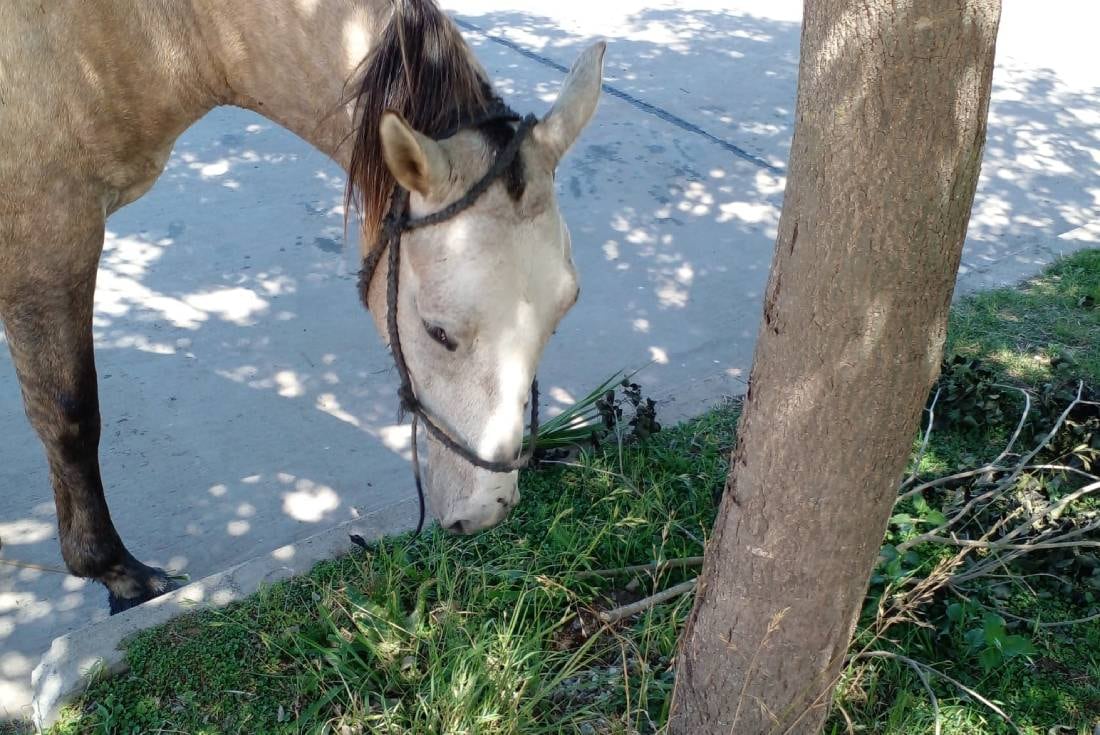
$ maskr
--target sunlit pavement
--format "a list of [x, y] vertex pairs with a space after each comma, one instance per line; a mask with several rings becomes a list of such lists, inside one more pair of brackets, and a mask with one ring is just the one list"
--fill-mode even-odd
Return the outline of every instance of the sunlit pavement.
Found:
[[[104, 426], [103, 466], [115, 521], [129, 546], [145, 561], [201, 577], [408, 496], [407, 432], [396, 425], [395, 379], [388, 355], [356, 301], [357, 244], [344, 242], [341, 172], [294, 136], [249, 113], [227, 108], [210, 115], [182, 137], [160, 183], [143, 199], [112, 217], [99, 283], [95, 324]], [[540, 372], [550, 408], [562, 406], [618, 369], [651, 365], [638, 377], [661, 402], [666, 421], [690, 415], [745, 385], [780, 206], [792, 126], [798, 55], [800, 2], [618, 2], [455, 0], [448, 3], [507, 98], [520, 111], [548, 109], [566, 67], [594, 35], [609, 39], [606, 94], [596, 120], [558, 173], [559, 195], [572, 231], [584, 293], [551, 344]], [[960, 291], [1019, 280], [1066, 249], [1100, 244], [1100, 77], [1091, 31], [1100, 15], [1087, 0], [1037, 3], [1007, 0], [1001, 36], [986, 158], [960, 279]], [[52, 638], [107, 615], [103, 590], [57, 573], [0, 565], [0, 711], [17, 712], [30, 700], [29, 673]], [[15, 375], [5, 349], [0, 363], [0, 558], [60, 567], [52, 502], [42, 452], [24, 419]]]

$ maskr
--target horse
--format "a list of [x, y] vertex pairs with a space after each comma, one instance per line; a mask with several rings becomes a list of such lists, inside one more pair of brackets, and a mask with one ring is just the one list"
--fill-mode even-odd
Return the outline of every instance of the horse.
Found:
[[99, 469], [101, 421], [92, 335], [93, 296], [108, 216], [147, 192], [164, 169], [177, 136], [217, 105], [251, 109], [302, 137], [348, 171], [347, 197], [362, 221], [361, 298], [398, 362], [404, 403], [429, 422], [426, 484], [430, 510], [444, 529], [467, 535], [500, 523], [518, 502], [517, 471], [528, 393], [547, 340], [580, 295], [570, 236], [555, 198], [554, 169], [592, 117], [600, 95], [605, 45], [600, 41], [583, 51], [563, 82], [559, 98], [542, 118], [519, 119], [505, 108], [453, 21], [431, 0], [71, 0], [46, 4], [33, 0], [0, 2], [0, 315], [21, 387], [26, 414], [45, 448], [56, 508], [62, 557], [70, 573], [104, 585], [112, 614], [134, 607], [177, 586], [164, 570], [144, 564], [125, 546], [111, 519]]

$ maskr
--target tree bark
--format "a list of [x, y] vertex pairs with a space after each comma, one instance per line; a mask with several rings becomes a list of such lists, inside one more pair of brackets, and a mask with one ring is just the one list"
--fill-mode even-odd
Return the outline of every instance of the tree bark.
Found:
[[796, 120], [785, 199], [740, 434], [691, 615], [681, 640], [669, 732], [687, 735], [819, 732], [861, 608], [919, 418], [940, 362], [949, 307], [977, 182], [984, 141], [1000, 0], [806, 0], [804, 16]]

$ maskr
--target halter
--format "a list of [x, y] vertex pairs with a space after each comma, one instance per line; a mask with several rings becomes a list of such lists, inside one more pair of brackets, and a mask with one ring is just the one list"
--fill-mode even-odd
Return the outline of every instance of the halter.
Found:
[[468, 190], [464, 196], [435, 213], [414, 219], [409, 212], [410, 193], [398, 184], [395, 188], [388, 211], [383, 220], [378, 244], [365, 258], [359, 276], [359, 286], [362, 303], [368, 309], [369, 284], [384, 254], [388, 251], [387, 306], [387, 328], [390, 346], [400, 383], [398, 394], [402, 411], [412, 415], [411, 428], [412, 466], [419, 503], [419, 519], [414, 535], [421, 533], [425, 518], [425, 500], [422, 485], [417, 445], [417, 422], [422, 422], [430, 434], [448, 449], [476, 467], [495, 473], [509, 473], [526, 467], [530, 463], [538, 433], [538, 387], [537, 378], [532, 382], [530, 399], [531, 415], [531, 438], [527, 448], [516, 459], [509, 461], [485, 460], [474, 450], [445, 431], [416, 396], [401, 344], [397, 317], [400, 267], [400, 246], [403, 233], [448, 221], [473, 205], [513, 162], [525, 137], [537, 122], [537, 118], [530, 114], [522, 118], [502, 103], [498, 103], [482, 116], [466, 122], [440, 136], [436, 140], [448, 138], [463, 129], [476, 128], [494, 121], [518, 122], [514, 136], [498, 154], [486, 174]]

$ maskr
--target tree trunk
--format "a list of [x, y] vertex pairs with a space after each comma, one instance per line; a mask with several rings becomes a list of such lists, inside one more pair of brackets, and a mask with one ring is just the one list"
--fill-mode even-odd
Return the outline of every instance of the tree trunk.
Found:
[[806, 0], [804, 14], [796, 122], [784, 205], [740, 434], [693, 609], [681, 642], [669, 732], [687, 735], [819, 732], [862, 605], [920, 415], [940, 362], [949, 307], [977, 181], [986, 126], [1000, 0]]

